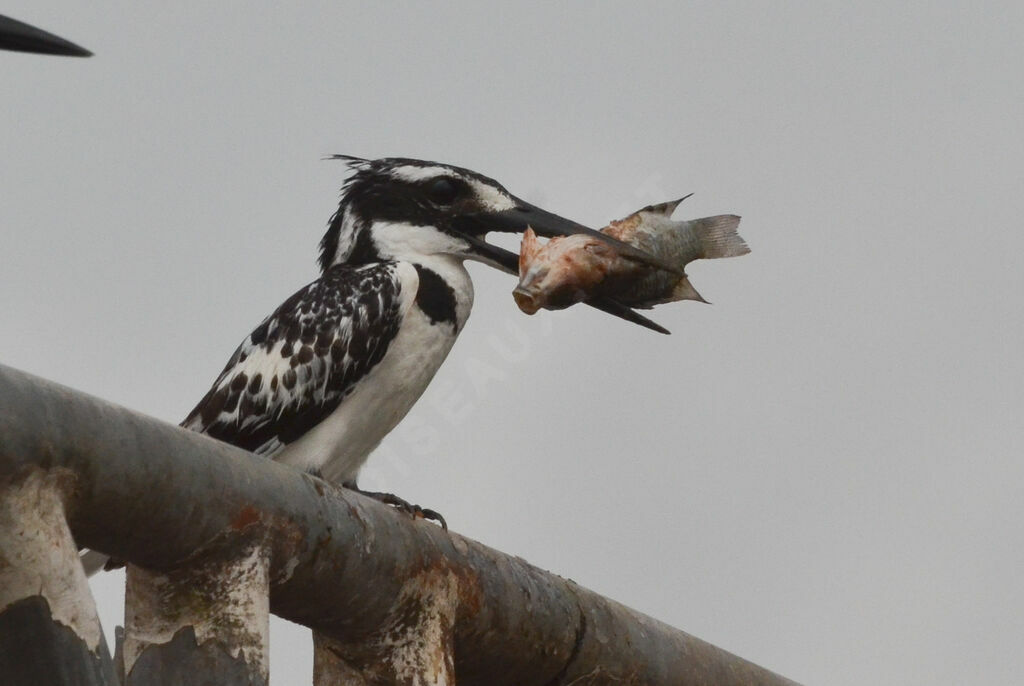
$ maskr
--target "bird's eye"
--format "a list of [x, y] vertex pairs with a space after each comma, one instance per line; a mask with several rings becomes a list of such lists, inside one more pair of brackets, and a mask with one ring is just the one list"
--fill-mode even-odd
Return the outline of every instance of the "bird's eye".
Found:
[[442, 177], [434, 180], [428, 187], [428, 194], [431, 201], [439, 205], [449, 205], [456, 199], [459, 193], [459, 189], [455, 182], [451, 179]]

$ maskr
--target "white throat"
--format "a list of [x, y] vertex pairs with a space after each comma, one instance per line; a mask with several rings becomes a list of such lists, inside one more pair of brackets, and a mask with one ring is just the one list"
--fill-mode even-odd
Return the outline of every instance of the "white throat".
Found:
[[385, 259], [423, 263], [424, 260], [442, 256], [456, 258], [461, 261], [467, 254], [469, 247], [467, 242], [430, 226], [419, 226], [401, 222], [376, 222], [370, 228], [371, 236], [378, 253]]
[[373, 242], [382, 259], [411, 263], [428, 269], [437, 274], [452, 288], [456, 303], [457, 330], [461, 330], [471, 310], [474, 294], [471, 278], [464, 265], [470, 247], [465, 241], [432, 227], [399, 222], [376, 222], [371, 229]]

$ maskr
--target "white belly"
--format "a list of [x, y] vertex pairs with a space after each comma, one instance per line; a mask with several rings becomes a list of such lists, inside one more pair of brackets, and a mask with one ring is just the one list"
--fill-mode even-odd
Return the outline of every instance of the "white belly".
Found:
[[[454, 274], [442, 274], [456, 289], [457, 326], [454, 331], [450, 323], [433, 324], [417, 305], [411, 307], [382, 361], [363, 378], [330, 416], [300, 438], [282, 450], [274, 459], [306, 470], [319, 469], [325, 478], [336, 483], [355, 481], [358, 471], [379, 443], [405, 416], [422, 394], [450, 351], [469, 314], [472, 303], [472, 284], [460, 262]], [[433, 263], [430, 268], [439, 270]]]

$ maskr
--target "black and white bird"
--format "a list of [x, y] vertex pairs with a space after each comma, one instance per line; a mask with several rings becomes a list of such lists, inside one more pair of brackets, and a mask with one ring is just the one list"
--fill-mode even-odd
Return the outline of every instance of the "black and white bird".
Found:
[[[457, 166], [404, 158], [369, 160], [337, 155], [348, 163], [352, 173], [342, 189], [341, 201], [320, 244], [320, 277], [288, 298], [242, 341], [208, 392], [182, 423], [183, 427], [324, 477], [329, 481], [355, 489], [359, 470], [377, 445], [411, 409], [446, 358], [468, 318], [473, 302], [473, 285], [463, 261], [475, 260], [515, 273], [519, 256], [483, 240], [488, 232], [522, 232], [529, 226], [542, 236], [590, 233], [614, 243], [637, 260], [649, 262], [656, 259], [585, 227], [524, 202], [491, 178]], [[424, 510], [390, 494], [368, 494], [418, 515], [444, 520], [432, 510]], [[646, 326], [647, 320], [610, 300], [595, 306]], [[97, 568], [97, 556], [91, 553], [85, 562], [90, 572]]]
[[[493, 179], [461, 167], [405, 158], [369, 160], [340, 156], [353, 172], [343, 187], [341, 201], [320, 244], [321, 277], [291, 296], [244, 339], [212, 386], [181, 426], [354, 488], [358, 472], [372, 451], [414, 405], [444, 361], [467, 321], [473, 302], [473, 285], [463, 261], [477, 260], [514, 273], [519, 256], [484, 241], [487, 232], [522, 232], [529, 226], [544, 237], [594, 231], [519, 200]], [[622, 310], [610, 302], [603, 309]], [[636, 252], [635, 259], [654, 259]]]

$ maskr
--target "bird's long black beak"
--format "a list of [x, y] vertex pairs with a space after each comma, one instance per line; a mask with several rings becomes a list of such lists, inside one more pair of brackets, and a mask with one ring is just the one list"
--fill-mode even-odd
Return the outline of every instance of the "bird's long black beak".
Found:
[[[516, 233], [523, 233], [529, 226], [538, 235], [546, 238], [583, 234], [606, 243], [615, 249], [618, 254], [625, 258], [650, 266], [683, 275], [679, 267], [615, 238], [517, 199], [516, 207], [503, 211], [472, 216], [468, 220], [476, 224], [476, 236], [490, 231]], [[473, 233], [472, 229], [466, 233]]]
[[0, 15], [0, 49], [15, 51], [45, 54], [70, 56], [87, 57], [93, 55], [90, 51], [60, 37], [19, 21]]

